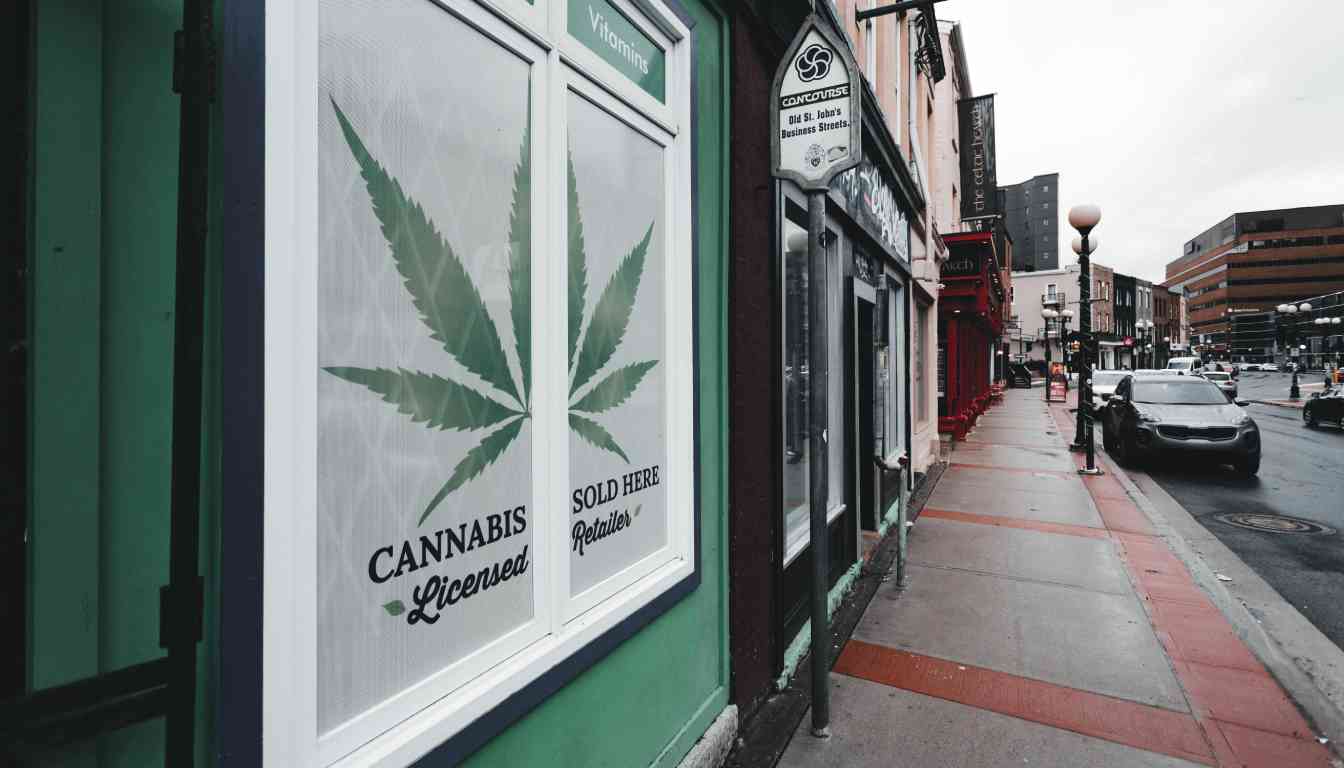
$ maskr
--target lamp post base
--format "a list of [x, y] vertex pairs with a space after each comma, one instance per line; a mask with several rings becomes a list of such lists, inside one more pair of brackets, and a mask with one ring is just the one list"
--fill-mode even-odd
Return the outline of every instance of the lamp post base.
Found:
[[1081, 475], [1092, 476], [1098, 476], [1106, 474], [1100, 467], [1094, 467], [1090, 469], [1086, 468], [1078, 468], [1077, 473]]

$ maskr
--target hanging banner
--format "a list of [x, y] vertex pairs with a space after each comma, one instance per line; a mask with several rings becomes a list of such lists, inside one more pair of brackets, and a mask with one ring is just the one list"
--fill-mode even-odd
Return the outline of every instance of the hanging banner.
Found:
[[963, 192], [960, 212], [962, 219], [982, 218], [998, 214], [994, 126], [994, 95], [958, 100], [961, 187]]
[[824, 190], [837, 174], [858, 165], [862, 157], [861, 136], [861, 82], [858, 69], [849, 49], [815, 14], [804, 21], [776, 72], [771, 97], [772, 164], [774, 176], [792, 180], [806, 190]]

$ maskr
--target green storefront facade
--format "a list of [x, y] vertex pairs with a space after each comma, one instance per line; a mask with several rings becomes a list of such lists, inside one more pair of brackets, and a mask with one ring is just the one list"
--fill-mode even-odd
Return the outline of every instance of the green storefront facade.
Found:
[[5, 197], [6, 313], [5, 675], [0, 693], [0, 747], [20, 765], [677, 765], [729, 706], [727, 384], [729, 26], [723, 10], [709, 0], [124, 0], [26, 0], [3, 11], [13, 50]]

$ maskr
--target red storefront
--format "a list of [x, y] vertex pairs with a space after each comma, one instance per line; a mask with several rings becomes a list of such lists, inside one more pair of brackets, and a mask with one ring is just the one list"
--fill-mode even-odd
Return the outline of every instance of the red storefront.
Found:
[[939, 299], [939, 430], [961, 440], [999, 390], [993, 383], [996, 376], [995, 358], [1003, 328], [1003, 310], [1007, 292], [999, 265], [1005, 261], [997, 251], [1004, 239], [988, 231], [943, 235], [951, 255], [941, 269], [942, 286]]

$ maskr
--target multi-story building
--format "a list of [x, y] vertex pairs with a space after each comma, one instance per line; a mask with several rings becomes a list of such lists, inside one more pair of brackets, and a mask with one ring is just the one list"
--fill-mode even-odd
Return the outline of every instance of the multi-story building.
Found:
[[1109, 369], [1118, 367], [1115, 349], [1118, 344], [1116, 337], [1115, 302], [1115, 280], [1114, 271], [1109, 267], [1094, 260], [1090, 264], [1091, 287], [1090, 295], [1091, 331], [1098, 340], [1098, 358], [1096, 362], [1098, 368]]
[[1154, 288], [1152, 282], [1135, 277], [1136, 295], [1136, 363], [1135, 368], [1152, 367], [1155, 359], [1156, 341], [1153, 300]]
[[1135, 349], [1137, 330], [1137, 285], [1134, 277], [1116, 272], [1112, 274], [1115, 282], [1114, 298], [1115, 316], [1115, 325], [1114, 354], [1116, 367], [1132, 369], [1136, 367]]
[[1059, 173], [1050, 173], [1036, 176], [1018, 184], [999, 187], [999, 201], [1005, 216], [1006, 225], [1014, 244], [1013, 272], [1051, 270], [1058, 268], [1059, 226], [1058, 193]]
[[1167, 265], [1165, 285], [1182, 290], [1188, 302], [1190, 330], [1199, 349], [1216, 354], [1229, 352], [1232, 315], [1268, 311], [1283, 303], [1344, 289], [1344, 205], [1332, 205], [1236, 213], [1184, 243], [1182, 255]]
[[1164, 367], [1170, 355], [1170, 348], [1173, 334], [1178, 332], [1174, 330], [1179, 324], [1179, 295], [1162, 285], [1154, 285], [1152, 293], [1153, 313], [1153, 367]]
[[[1061, 336], [1078, 329], [1078, 286], [1079, 266], [1075, 263], [1060, 269], [1012, 272], [1013, 311], [1020, 330], [1020, 337], [1010, 343], [1009, 354], [1022, 359], [1035, 370], [1042, 371], [1046, 360], [1061, 361], [1065, 359], [1065, 351]], [[1042, 314], [1043, 309], [1061, 313], [1059, 317], [1048, 321]]]

